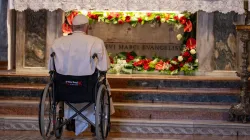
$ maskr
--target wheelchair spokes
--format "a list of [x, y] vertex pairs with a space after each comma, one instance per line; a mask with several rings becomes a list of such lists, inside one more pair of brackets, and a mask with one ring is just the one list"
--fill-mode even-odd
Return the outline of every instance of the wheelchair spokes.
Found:
[[98, 140], [105, 139], [108, 135], [109, 128], [110, 116], [109, 99], [109, 95], [105, 86], [103, 85], [101, 85], [98, 91], [96, 103], [96, 136]]
[[52, 129], [52, 120], [53, 116], [52, 99], [51, 85], [49, 84], [47, 84], [42, 94], [39, 106], [39, 125], [40, 133], [44, 139], [46, 139], [50, 136], [50, 132]]

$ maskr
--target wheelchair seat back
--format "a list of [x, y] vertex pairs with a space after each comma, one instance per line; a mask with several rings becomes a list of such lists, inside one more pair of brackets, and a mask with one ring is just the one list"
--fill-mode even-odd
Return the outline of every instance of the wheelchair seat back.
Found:
[[54, 76], [55, 92], [55, 99], [58, 103], [58, 101], [63, 101], [73, 103], [82, 103], [86, 102], [95, 103], [95, 86], [97, 85], [98, 79], [98, 73], [96, 70], [92, 75], [86, 76], [76, 76], [66, 75], [62, 75], [56, 72], [55, 72]]

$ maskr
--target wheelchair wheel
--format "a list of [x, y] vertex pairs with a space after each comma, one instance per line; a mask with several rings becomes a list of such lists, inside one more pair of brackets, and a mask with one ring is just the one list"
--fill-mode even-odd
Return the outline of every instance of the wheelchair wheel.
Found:
[[109, 132], [110, 118], [110, 101], [109, 94], [105, 86], [106, 85], [101, 85], [98, 90], [96, 102], [96, 106], [95, 121], [96, 136], [98, 140], [103, 140], [107, 138]]
[[39, 125], [40, 133], [44, 140], [48, 139], [51, 135], [50, 133], [53, 129], [52, 123], [53, 117], [53, 110], [52, 106], [53, 102], [52, 95], [52, 89], [51, 84], [47, 84], [44, 90], [43, 91], [40, 101], [39, 108]]

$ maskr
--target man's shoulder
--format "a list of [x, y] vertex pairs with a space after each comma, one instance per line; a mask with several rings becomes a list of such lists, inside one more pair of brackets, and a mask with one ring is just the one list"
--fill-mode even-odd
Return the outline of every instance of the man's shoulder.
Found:
[[87, 37], [92, 39], [94, 41], [98, 43], [102, 43], [103, 41], [103, 40], [95, 36], [89, 35], [87, 35]]

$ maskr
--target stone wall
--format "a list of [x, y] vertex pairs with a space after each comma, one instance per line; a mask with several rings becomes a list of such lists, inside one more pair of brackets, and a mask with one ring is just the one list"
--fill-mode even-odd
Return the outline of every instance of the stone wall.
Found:
[[0, 61], [7, 61], [8, 59], [8, 54], [7, 56], [8, 49], [8, 45], [7, 28], [7, 7], [8, 1], [6, 0], [1, 0], [0, 3], [0, 23], [1, 27], [0, 34]]

